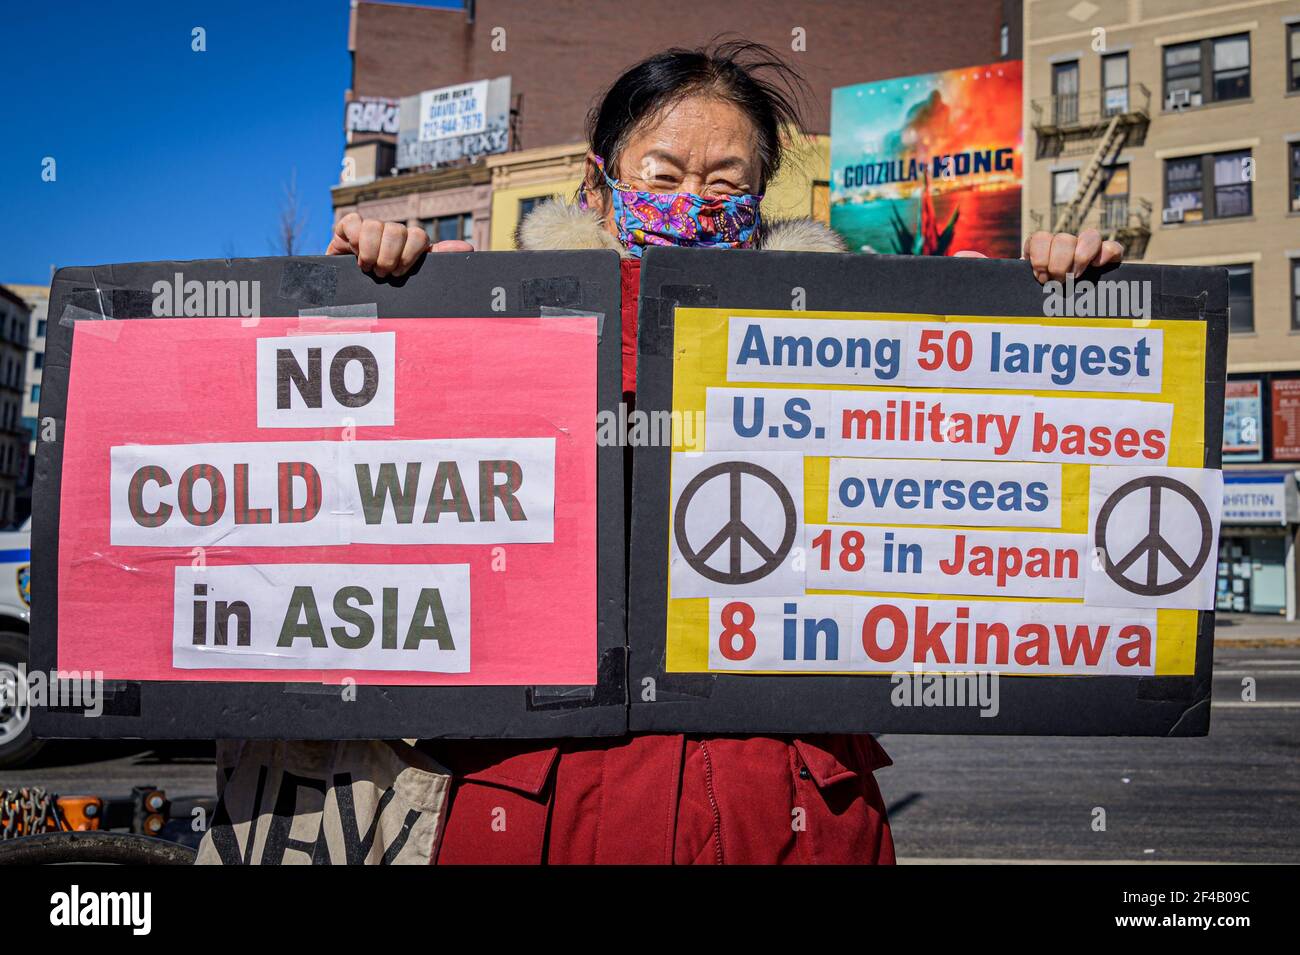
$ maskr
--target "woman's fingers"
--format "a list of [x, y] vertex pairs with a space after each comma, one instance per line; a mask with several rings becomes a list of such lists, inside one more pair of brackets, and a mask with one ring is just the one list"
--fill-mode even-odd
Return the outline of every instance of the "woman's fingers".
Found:
[[1102, 238], [1098, 230], [1088, 229], [1076, 236], [1066, 233], [1034, 232], [1026, 239], [1023, 258], [1029, 261], [1039, 282], [1044, 283], [1050, 280], [1063, 281], [1069, 273], [1077, 277], [1090, 267], [1098, 267], [1118, 263], [1123, 259], [1123, 248], [1120, 243]]
[[1121, 243], [1113, 240], [1107, 240], [1102, 243], [1101, 249], [1095, 260], [1094, 265], [1101, 266], [1121, 262], [1124, 254], [1124, 249]]
[[1076, 278], [1082, 274], [1084, 270], [1093, 264], [1101, 251], [1102, 245], [1101, 233], [1095, 229], [1085, 229], [1078, 236], [1073, 258], [1072, 271]]
[[1040, 283], [1048, 280], [1047, 265], [1053, 237], [1050, 233], [1039, 231], [1031, 234], [1026, 240], [1023, 258], [1029, 261], [1036, 277]]
[[383, 231], [384, 223], [380, 220], [371, 219], [362, 221], [359, 231], [358, 239], [354, 246], [356, 251], [359, 267], [364, 271], [371, 271], [374, 267], [378, 258]]
[[412, 229], [406, 231], [405, 240], [396, 265], [392, 272], [393, 276], [400, 276], [406, 274], [430, 248], [430, 244], [427, 234], [423, 229]]
[[325, 254], [354, 254], [356, 250], [356, 244], [363, 219], [359, 214], [353, 212], [342, 217], [335, 225], [331, 240]]
[[379, 278], [388, 277], [397, 268], [406, 242], [408, 229], [403, 225], [393, 222], [383, 222], [382, 226], [379, 247], [374, 266], [374, 275]]
[[402, 276], [409, 272], [426, 252], [473, 252], [473, 246], [466, 242], [454, 240], [440, 242], [432, 245], [425, 231], [419, 228], [410, 228], [398, 222], [386, 222], [376, 219], [365, 219], [357, 213], [349, 213], [337, 222], [325, 254], [355, 254], [360, 269], [371, 272], [378, 278]]
[[1077, 243], [1076, 237], [1067, 233], [1057, 233], [1052, 238], [1046, 264], [1046, 270], [1050, 279], [1063, 282], [1067, 274], [1071, 272], [1073, 267], [1074, 253]]
[[437, 253], [448, 252], [473, 252], [474, 248], [471, 243], [461, 240], [443, 240], [433, 245], [430, 251]]

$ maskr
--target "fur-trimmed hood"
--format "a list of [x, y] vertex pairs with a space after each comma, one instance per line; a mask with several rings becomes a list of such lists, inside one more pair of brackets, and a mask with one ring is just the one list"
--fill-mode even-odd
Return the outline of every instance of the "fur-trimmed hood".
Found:
[[[521, 221], [516, 237], [518, 249], [529, 251], [545, 251], [591, 249], [611, 249], [626, 257], [629, 253], [601, 224], [593, 212], [559, 200], [551, 200], [539, 205]], [[823, 224], [811, 219], [790, 219], [762, 222], [756, 248], [773, 251], [844, 252], [846, 247], [839, 235]]]

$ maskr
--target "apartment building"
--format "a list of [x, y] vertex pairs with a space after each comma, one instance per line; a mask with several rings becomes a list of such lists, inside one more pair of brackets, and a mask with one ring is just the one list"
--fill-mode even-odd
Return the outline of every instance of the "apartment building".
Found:
[[1227, 482], [1220, 563], [1219, 609], [1297, 614], [1295, 542], [1300, 525], [1296, 472], [1300, 464], [1300, 0], [1026, 0], [1023, 8], [1026, 150], [1022, 228], [1068, 231], [1094, 227], [1125, 244], [1129, 258], [1164, 264], [1223, 266], [1228, 272], [1231, 306], [1224, 458]]

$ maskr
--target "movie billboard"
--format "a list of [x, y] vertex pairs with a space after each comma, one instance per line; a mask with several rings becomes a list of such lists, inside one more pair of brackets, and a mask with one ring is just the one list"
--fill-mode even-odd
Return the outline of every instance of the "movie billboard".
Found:
[[995, 257], [1021, 256], [1020, 210], [1022, 166], [1022, 62], [1011, 61], [838, 88], [832, 91], [831, 223], [853, 250], [897, 254], [950, 255], [967, 249]]

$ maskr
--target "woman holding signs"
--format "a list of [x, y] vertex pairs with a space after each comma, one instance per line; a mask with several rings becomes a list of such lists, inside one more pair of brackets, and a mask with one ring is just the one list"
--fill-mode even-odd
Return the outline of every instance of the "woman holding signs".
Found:
[[[890, 761], [871, 736], [783, 737], [704, 737], [643, 734], [614, 739], [539, 741], [443, 741], [422, 745], [455, 775], [436, 862], [694, 863], [893, 862], [894, 852], [883, 800], [871, 773]], [[838, 235], [813, 220], [769, 222], [762, 217], [762, 195], [782, 162], [782, 127], [799, 128], [796, 102], [802, 79], [766, 48], [745, 42], [730, 42], [699, 50], [672, 49], [646, 59], [620, 76], [590, 115], [586, 177], [576, 203], [543, 203], [521, 223], [518, 240], [524, 250], [611, 248], [623, 255], [624, 390], [635, 391], [635, 308], [640, 255], [650, 245], [844, 252]], [[473, 251], [465, 241], [429, 242], [425, 232], [352, 214], [338, 220], [328, 253], [355, 255], [361, 268], [381, 277], [405, 274], [426, 252]], [[1025, 242], [1024, 257], [1041, 283], [1121, 260], [1122, 248], [1090, 229], [1079, 235], [1035, 233]]]

